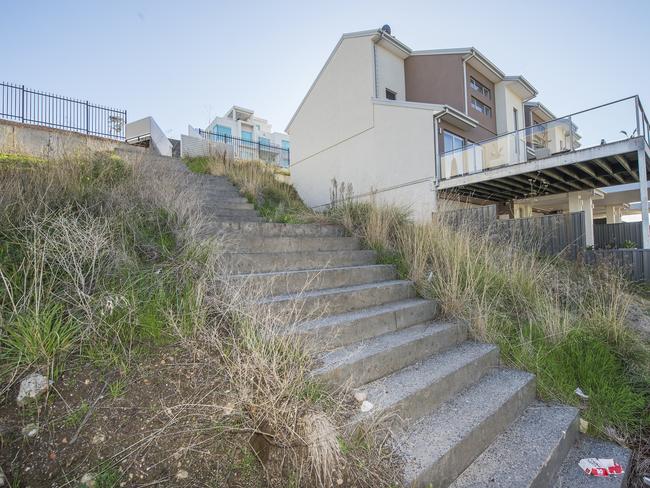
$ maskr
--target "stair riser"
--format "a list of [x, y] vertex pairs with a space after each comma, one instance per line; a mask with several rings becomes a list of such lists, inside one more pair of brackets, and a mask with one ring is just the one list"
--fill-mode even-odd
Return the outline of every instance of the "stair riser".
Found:
[[234, 244], [238, 252], [289, 252], [322, 251], [359, 250], [361, 246], [358, 239], [349, 237], [252, 237], [249, 239], [243, 239]]
[[274, 313], [280, 313], [291, 307], [296, 311], [294, 317], [298, 319], [303, 319], [319, 317], [343, 313], [416, 297], [416, 293], [412, 283], [397, 284], [387, 287], [370, 288], [363, 290], [333, 294], [322, 297], [309, 297], [275, 302], [265, 305]]
[[513, 395], [494, 413], [476, 425], [472, 431], [457, 443], [434, 464], [423, 468], [415, 480], [407, 480], [407, 486], [422, 488], [445, 488], [463, 472], [491, 443], [497, 436], [507, 428], [509, 424], [519, 417], [535, 398], [535, 381], [531, 379]]
[[381, 415], [395, 413], [399, 415], [399, 421], [412, 422], [429, 413], [438, 406], [459, 392], [475, 383], [492, 368], [497, 367], [499, 363], [499, 349], [495, 349], [445, 376], [435, 383], [428, 386], [403, 399], [389, 408], [381, 411]]
[[430, 301], [421, 303], [405, 309], [357, 319], [310, 331], [299, 331], [297, 335], [313, 338], [316, 348], [322, 350], [331, 349], [351, 344], [421, 323], [425, 323], [435, 318], [437, 314], [437, 302]]
[[387, 266], [382, 267], [330, 269], [331, 270], [296, 272], [268, 275], [243, 275], [235, 279], [237, 283], [244, 283], [256, 289], [262, 290], [263, 296], [269, 296], [310, 291], [371, 283], [392, 280], [396, 279], [396, 273], [393, 267]]
[[531, 484], [524, 488], [546, 488], [552, 486], [565, 458], [576, 441], [579, 435], [579, 416], [577, 415], [575, 419], [567, 431], [565, 436], [560, 440], [551, 454], [539, 471]]
[[320, 256], [316, 254], [280, 253], [276, 254], [250, 254], [234, 255], [230, 258], [226, 257], [235, 273], [268, 272], [295, 270], [316, 269], [374, 264], [376, 258], [374, 253], [365, 251], [347, 251], [334, 256]]
[[202, 202], [202, 204], [205, 208], [209, 208], [227, 210], [241, 210], [254, 211], [254, 206], [251, 204], [244, 201], [240, 202], [224, 200], [225, 201], [218, 201], [211, 200]]
[[466, 337], [466, 329], [460, 326], [444, 329], [431, 335], [423, 337], [408, 343], [386, 350], [353, 363], [345, 363], [317, 376], [322, 380], [333, 385], [345, 385], [351, 387], [356, 387], [375, 380], [399, 370], [431, 355], [456, 345]]
[[231, 209], [204, 207], [203, 209], [207, 216], [213, 216], [223, 218], [229, 217], [238, 218], [259, 218], [258, 214], [254, 210], [246, 209]]
[[250, 236], [256, 237], [260, 236], [277, 237], [294, 237], [309, 236], [313, 237], [336, 236], [345, 236], [344, 230], [338, 226], [324, 226], [308, 224], [299, 225], [272, 223], [266, 223], [252, 224], [233, 222], [225, 222], [213, 225], [214, 233], [225, 233], [230, 234], [235, 233], [240, 234], [246, 238]]

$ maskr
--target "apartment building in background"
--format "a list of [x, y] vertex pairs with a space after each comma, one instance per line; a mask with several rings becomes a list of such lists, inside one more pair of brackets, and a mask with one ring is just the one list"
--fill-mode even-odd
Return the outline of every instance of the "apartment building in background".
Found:
[[[313, 208], [329, 204], [332, 179], [352, 185], [354, 197], [409, 205], [416, 219], [428, 220], [441, 202], [468, 205], [497, 204], [500, 219], [570, 211], [584, 211], [588, 222], [598, 217], [612, 219], [637, 209], [622, 200], [620, 191], [614, 203], [618, 209], [608, 208], [612, 193], [599, 189], [620, 184], [647, 186], [645, 171], [639, 171], [639, 161], [644, 165], [648, 133], [647, 120], [637, 96], [559, 118], [537, 100], [538, 90], [522, 75], [508, 75], [474, 47], [415, 51], [391, 34], [389, 26], [379, 29], [343, 34], [287, 126], [292, 142], [291, 179], [305, 202]], [[643, 189], [631, 193], [643, 202]]]
[[290, 137], [285, 133], [273, 131], [270, 123], [265, 119], [256, 116], [253, 110], [237, 106], [232, 106], [223, 117], [215, 117], [205, 129], [199, 129], [189, 126], [188, 135], [209, 141], [224, 144], [231, 147], [235, 159], [258, 159], [287, 168], [290, 161]]

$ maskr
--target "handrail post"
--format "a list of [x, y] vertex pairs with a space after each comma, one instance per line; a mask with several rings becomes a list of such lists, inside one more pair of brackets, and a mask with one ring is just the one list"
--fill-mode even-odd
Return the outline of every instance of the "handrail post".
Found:
[[641, 136], [640, 113], [640, 102], [639, 97], [637, 94], [635, 97], [635, 104], [636, 126], [636, 130], [637, 136]]

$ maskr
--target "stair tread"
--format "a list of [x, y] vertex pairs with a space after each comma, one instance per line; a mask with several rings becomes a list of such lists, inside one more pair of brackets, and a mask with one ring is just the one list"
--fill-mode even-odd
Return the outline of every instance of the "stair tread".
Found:
[[357, 362], [374, 355], [440, 332], [459, 327], [457, 323], [443, 322], [428, 322], [430, 323], [419, 324], [378, 336], [346, 346], [335, 349], [326, 353], [321, 356], [322, 365], [314, 372], [317, 374], [322, 374], [343, 364], [349, 364]]
[[[625, 448], [610, 442], [581, 435], [576, 443], [570, 450], [563, 462], [555, 481], [554, 488], [619, 488], [625, 486], [631, 470], [631, 451]], [[610, 458], [621, 464], [625, 472], [623, 476], [595, 477], [586, 474], [577, 466], [580, 459], [592, 457], [610, 459]]]
[[480, 428], [481, 424], [495, 414], [516, 394], [533, 380], [533, 375], [522, 371], [506, 369], [497, 369], [487, 374], [478, 382], [437, 407], [432, 413], [421, 418], [410, 426], [398, 439], [399, 450], [404, 454], [406, 462], [404, 471], [406, 480], [415, 480], [423, 469], [434, 464], [455, 447], [475, 430]]
[[367, 398], [375, 407], [374, 411], [382, 410], [390, 406], [420, 390], [481, 357], [497, 350], [497, 347], [491, 344], [480, 343], [471, 341], [465, 341], [459, 345], [411, 365], [390, 375], [359, 388], [367, 394]]
[[[349, 250], [316, 251], [307, 250], [309, 251], [280, 251], [276, 252], [270, 251], [255, 252], [237, 251], [229, 251], [223, 254], [228, 255], [232, 255], [261, 256], [268, 255], [272, 256], [285, 255], [297, 256], [314, 254], [322, 256], [333, 255], [333, 256], [342, 255], [349, 253], [353, 253], [359, 255], [374, 255], [376, 251], [359, 249], [351, 249]], [[307, 269], [313, 269], [312, 267]]]
[[315, 297], [322, 297], [344, 293], [353, 293], [357, 291], [365, 290], [375, 288], [388, 288], [398, 286], [413, 286], [412, 281], [402, 280], [390, 280], [381, 282], [367, 283], [342, 287], [314, 290], [302, 292], [279, 295], [263, 298], [258, 302], [263, 304]]
[[298, 326], [298, 330], [307, 331], [330, 326], [345, 322], [352, 321], [364, 318], [371, 318], [376, 315], [393, 312], [397, 312], [405, 309], [426, 303], [431, 301], [426, 299], [418, 298], [413, 298], [389, 303], [381, 305], [329, 316], [303, 322]]
[[[534, 403], [511, 425], [451, 484], [449, 488], [475, 488], [485, 486], [497, 488], [517, 487], [522, 488], [533, 486], [534, 482], [540, 483], [543, 478], [535, 479], [553, 456], [554, 451], [561, 442], [572, 442], [566, 439], [572, 429], [576, 429], [575, 423], [578, 415], [578, 409], [569, 406]], [[546, 482], [542, 486], [548, 486], [549, 478], [553, 480], [555, 472], [546, 473]]]

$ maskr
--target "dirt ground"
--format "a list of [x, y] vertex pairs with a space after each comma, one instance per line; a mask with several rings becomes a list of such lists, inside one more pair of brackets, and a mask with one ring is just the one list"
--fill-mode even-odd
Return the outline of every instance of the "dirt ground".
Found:
[[255, 453], [249, 446], [250, 433], [238, 428], [238, 421], [228, 402], [229, 392], [211, 363], [189, 355], [179, 348], [168, 347], [156, 351], [125, 375], [116, 370], [103, 370], [87, 365], [65, 373], [54, 383], [46, 397], [24, 407], [16, 406], [17, 384], [0, 402], [0, 463], [12, 487], [42, 487], [85, 486], [79, 481], [84, 478], [85, 484], [96, 488], [161, 486], [254, 487], [267, 485], [264, 472]]

